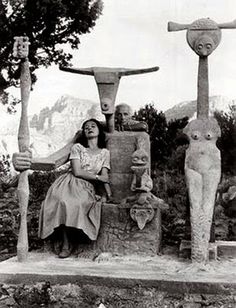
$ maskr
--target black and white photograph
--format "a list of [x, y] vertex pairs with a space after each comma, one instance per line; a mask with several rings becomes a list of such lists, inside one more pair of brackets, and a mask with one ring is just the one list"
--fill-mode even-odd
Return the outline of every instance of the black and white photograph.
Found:
[[0, 308], [35, 308], [39, 307], [58, 308], [236, 308], [236, 50], [236, 2], [232, 0], [43, 0], [0, 0]]

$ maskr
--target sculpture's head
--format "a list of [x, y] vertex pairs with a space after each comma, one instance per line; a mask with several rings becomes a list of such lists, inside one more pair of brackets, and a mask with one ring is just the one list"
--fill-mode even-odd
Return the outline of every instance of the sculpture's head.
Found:
[[142, 149], [137, 149], [132, 155], [132, 164], [135, 166], [145, 166], [147, 165], [149, 161], [149, 157], [147, 153], [144, 149], [140, 148]]
[[152, 206], [152, 205], [147, 202], [143, 203], [145, 204], [140, 204], [137, 202], [131, 207], [130, 211], [130, 215], [132, 219], [136, 222], [137, 222], [138, 228], [141, 230], [143, 230], [146, 224], [146, 223], [150, 222], [154, 218], [155, 212]]
[[94, 68], [93, 71], [94, 71], [94, 75], [98, 89], [99, 95], [100, 100], [101, 110], [104, 115], [113, 115], [115, 111], [115, 100], [119, 84], [120, 78], [119, 72], [117, 71], [112, 71], [106, 68]]
[[221, 135], [220, 127], [219, 126], [215, 118], [205, 118], [203, 119], [196, 119], [192, 121], [185, 127], [183, 131], [188, 137], [191, 143], [192, 142], [199, 142], [204, 141], [215, 142]]
[[195, 53], [201, 57], [206, 57], [210, 55], [217, 47], [219, 45], [221, 38], [221, 31], [216, 22], [208, 18], [204, 18], [195, 21], [192, 23], [187, 31], [187, 41], [190, 46], [194, 51]]
[[14, 37], [15, 42], [14, 40], [13, 51], [13, 55], [14, 57], [22, 59], [28, 57], [29, 49], [29, 41], [28, 37], [23, 37], [23, 36], [21, 37]]
[[213, 40], [209, 35], [204, 34], [198, 38], [194, 43], [194, 51], [200, 56], [208, 56], [212, 53], [215, 48], [215, 44]]

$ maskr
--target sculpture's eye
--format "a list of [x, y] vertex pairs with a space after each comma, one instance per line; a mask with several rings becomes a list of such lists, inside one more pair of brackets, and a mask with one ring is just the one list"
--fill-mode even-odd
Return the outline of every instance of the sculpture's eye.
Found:
[[207, 45], [206, 43], [206, 47], [209, 51], [212, 47], [212, 46], [209, 42]]
[[147, 160], [147, 159], [144, 155], [142, 158], [143, 163], [144, 162], [148, 161]]
[[210, 131], [205, 134], [205, 138], [208, 140], [211, 140], [213, 137], [213, 133]]
[[195, 131], [194, 132], [193, 131], [191, 135], [192, 139], [197, 140], [199, 139], [201, 134], [199, 133], [201, 132]]
[[198, 50], [201, 50], [203, 48], [203, 44], [201, 43], [197, 46]]
[[138, 160], [138, 157], [133, 157], [132, 161], [135, 162], [139, 161]]

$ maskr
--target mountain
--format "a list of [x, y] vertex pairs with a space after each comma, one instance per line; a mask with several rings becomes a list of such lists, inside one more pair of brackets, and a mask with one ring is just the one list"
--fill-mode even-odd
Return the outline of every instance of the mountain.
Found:
[[[104, 117], [100, 110], [100, 105], [88, 100], [73, 97], [69, 95], [65, 95], [60, 97], [51, 108], [47, 107], [42, 109], [39, 114], [29, 115], [30, 137], [30, 145], [34, 156], [46, 156], [54, 152], [67, 143], [68, 139], [74, 136], [75, 132], [80, 129], [83, 121], [93, 117], [104, 121]], [[17, 137], [20, 117], [20, 111], [12, 115], [6, 114], [5, 107], [0, 104], [0, 111], [2, 115], [4, 111], [6, 116], [2, 116], [0, 123], [0, 154], [11, 154], [14, 152], [18, 151]], [[196, 116], [196, 101], [187, 101], [178, 104], [165, 112], [167, 120], [181, 118], [187, 115], [190, 119]], [[235, 105], [235, 101], [222, 96], [212, 96], [210, 99], [210, 109], [212, 114], [216, 110], [228, 111], [230, 105]]]
[[[88, 100], [76, 98], [68, 95], [64, 95], [55, 102], [52, 108], [47, 107], [42, 109], [39, 114], [36, 114], [29, 116], [30, 137], [30, 147], [32, 150], [34, 156], [46, 156], [54, 152], [66, 144], [69, 139], [80, 129], [84, 120], [91, 118], [96, 118], [101, 120], [105, 119], [100, 110], [100, 105]], [[0, 154], [12, 153], [18, 151], [17, 138], [20, 114], [17, 112], [16, 114], [7, 116], [7, 120], [0, 122]]]
[[[193, 101], [188, 101], [182, 102], [169, 109], [165, 111], [165, 115], [168, 122], [172, 119], [178, 119], [182, 118], [186, 116], [190, 119], [196, 118], [197, 105], [197, 101], [195, 100]], [[236, 100], [230, 99], [224, 96], [211, 96], [210, 98], [209, 96], [210, 115], [212, 116], [216, 110], [225, 112], [229, 111], [229, 106], [231, 106], [236, 105]]]

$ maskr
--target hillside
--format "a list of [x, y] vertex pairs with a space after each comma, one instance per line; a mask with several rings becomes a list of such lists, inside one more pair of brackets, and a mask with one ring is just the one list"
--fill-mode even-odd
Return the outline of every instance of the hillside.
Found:
[[[75, 133], [75, 132], [81, 128], [82, 122], [86, 119], [93, 117], [100, 119], [104, 118], [101, 113], [99, 104], [94, 103], [94, 102], [73, 97], [68, 95], [65, 95], [56, 101], [52, 108], [47, 107], [41, 110], [39, 114], [35, 114], [29, 117], [30, 135], [30, 145], [34, 156], [46, 156], [63, 146]], [[11, 154], [18, 150], [17, 137], [20, 113], [19, 114], [9, 115], [0, 125], [0, 154], [8, 153]]]
[[[182, 102], [167, 110], [165, 113], [167, 120], [168, 121], [172, 119], [178, 119], [182, 118], [186, 116], [190, 119], [195, 118], [196, 116], [196, 112], [197, 104], [196, 100], [192, 101], [188, 101]], [[226, 112], [229, 110], [229, 106], [234, 105], [236, 104], [236, 100], [233, 100], [223, 96], [212, 96], [209, 98], [210, 106], [210, 115], [213, 115], [214, 111], [218, 110], [222, 110]]]
[[[91, 101], [73, 97], [69, 95], [65, 95], [60, 97], [51, 108], [46, 107], [41, 110], [40, 113], [29, 116], [30, 136], [30, 145], [34, 156], [46, 156], [60, 148], [74, 135], [77, 130], [81, 128], [82, 122], [86, 119], [94, 117], [104, 121], [104, 117], [101, 113], [99, 104], [97, 104]], [[15, 113], [17, 114], [2, 117], [0, 124], [0, 154], [12, 153], [18, 150], [17, 140], [20, 112]], [[189, 119], [196, 117], [196, 101], [185, 101], [187, 102], [182, 102], [167, 110], [165, 114], [168, 121], [175, 118], [178, 119], [188, 115]], [[230, 105], [235, 105], [236, 101], [222, 96], [212, 96], [210, 99], [210, 106], [211, 114], [216, 110], [228, 111]], [[0, 106], [1, 112], [3, 112], [3, 106]]]

